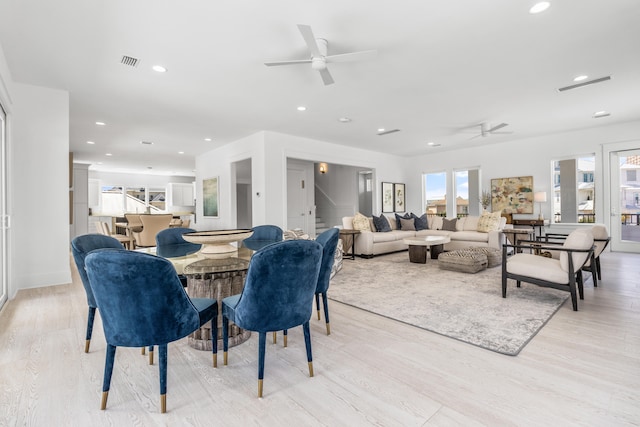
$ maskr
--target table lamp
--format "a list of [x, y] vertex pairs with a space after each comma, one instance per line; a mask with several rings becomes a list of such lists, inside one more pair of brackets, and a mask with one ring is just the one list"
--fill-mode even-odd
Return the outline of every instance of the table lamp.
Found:
[[547, 193], [545, 192], [535, 192], [534, 195], [534, 202], [539, 203], [539, 215], [538, 219], [540, 220], [544, 220], [544, 217], [542, 211], [542, 203], [546, 203], [547, 199]]

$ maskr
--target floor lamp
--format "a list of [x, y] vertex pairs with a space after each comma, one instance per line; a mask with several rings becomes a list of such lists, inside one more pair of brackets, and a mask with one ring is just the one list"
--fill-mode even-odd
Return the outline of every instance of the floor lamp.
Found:
[[534, 202], [539, 203], [539, 215], [538, 219], [540, 220], [544, 220], [544, 217], [542, 211], [542, 203], [546, 203], [547, 199], [547, 193], [545, 192], [535, 192], [534, 195]]

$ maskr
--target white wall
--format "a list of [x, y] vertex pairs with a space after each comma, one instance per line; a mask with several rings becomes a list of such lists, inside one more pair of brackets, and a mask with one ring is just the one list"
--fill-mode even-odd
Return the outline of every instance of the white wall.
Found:
[[65, 91], [14, 83], [12, 92], [13, 108], [10, 118], [11, 132], [9, 136], [10, 154], [10, 184], [9, 212], [11, 216], [10, 271], [9, 296], [13, 297], [19, 289], [67, 283], [71, 281], [69, 258], [69, 176], [68, 160], [69, 146], [69, 94]]

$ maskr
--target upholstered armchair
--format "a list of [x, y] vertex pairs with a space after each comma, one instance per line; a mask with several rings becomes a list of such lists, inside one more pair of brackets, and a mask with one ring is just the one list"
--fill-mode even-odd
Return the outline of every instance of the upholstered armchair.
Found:
[[309, 240], [289, 240], [269, 245], [256, 252], [251, 259], [242, 293], [222, 299], [224, 364], [227, 365], [229, 320], [244, 329], [259, 333], [258, 351], [258, 397], [262, 397], [266, 338], [267, 333], [291, 328], [302, 325], [304, 334], [309, 372], [309, 376], [313, 378], [312, 351], [309, 324], [322, 256], [322, 247], [319, 243]]
[[[590, 230], [578, 229], [569, 234], [561, 246], [546, 246], [538, 242], [523, 243], [518, 245], [503, 244], [502, 279], [502, 296], [506, 299], [507, 287], [507, 279], [515, 279], [518, 289], [522, 282], [532, 283], [537, 285], [570, 291], [573, 310], [578, 311], [576, 289], [583, 300], [583, 289], [582, 268], [589, 259], [593, 256], [594, 242], [593, 236]], [[535, 254], [549, 250], [558, 251], [559, 260]], [[529, 253], [517, 253], [511, 257], [507, 257], [508, 247], [529, 251]]]
[[137, 232], [133, 232], [136, 246], [141, 247], [152, 247], [156, 245], [156, 236], [159, 231], [169, 228], [169, 226], [173, 216], [170, 214], [145, 214], [143, 215], [139, 215], [140, 222], [142, 225], [142, 230]]
[[90, 344], [97, 305], [89, 280], [85, 267], [85, 258], [93, 250], [106, 248], [119, 249], [123, 248], [122, 244], [112, 237], [101, 234], [88, 234], [79, 236], [73, 239], [71, 243], [72, 254], [87, 297], [88, 311], [85, 345], [84, 352], [89, 353]]
[[[173, 258], [182, 257], [196, 252], [200, 249], [202, 245], [188, 242], [183, 239], [182, 235], [186, 233], [195, 232], [196, 230], [189, 228], [178, 227], [161, 230], [156, 236], [156, 254], [165, 258]], [[179, 278], [183, 286], [187, 286], [187, 280], [185, 275], [178, 275]]]
[[283, 240], [283, 231], [280, 227], [273, 225], [262, 225], [252, 228], [253, 234], [242, 242], [242, 246], [250, 249], [256, 251], [263, 248], [265, 246], [275, 242], [279, 242]]
[[107, 345], [103, 384], [101, 410], [106, 408], [117, 347], [140, 347], [158, 345], [159, 351], [160, 404], [162, 413], [166, 412], [167, 362], [167, 348], [169, 343], [185, 337], [199, 328], [207, 322], [211, 321], [213, 357], [213, 366], [217, 367], [217, 321], [218, 307], [216, 299], [196, 298], [189, 298], [177, 277], [174, 267], [168, 260], [148, 254], [132, 251], [107, 249], [92, 252], [86, 258], [85, 263], [87, 272], [100, 313]]

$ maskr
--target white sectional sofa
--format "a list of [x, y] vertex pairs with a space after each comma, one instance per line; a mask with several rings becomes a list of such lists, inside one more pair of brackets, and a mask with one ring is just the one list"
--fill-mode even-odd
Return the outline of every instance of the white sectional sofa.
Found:
[[[449, 236], [451, 242], [444, 245], [445, 251], [471, 247], [488, 247], [500, 249], [503, 242], [502, 230], [505, 228], [506, 218], [502, 217], [496, 230], [487, 232], [478, 231], [477, 227], [480, 216], [470, 216], [457, 219], [455, 226], [457, 231], [450, 231], [442, 230], [443, 224], [443, 218], [438, 216], [428, 216], [428, 230], [398, 230], [395, 216], [386, 216], [392, 231], [384, 232], [377, 232], [372, 218], [368, 218], [371, 231], [363, 230], [355, 237], [354, 254], [369, 258], [377, 255], [409, 249], [403, 241], [404, 238], [425, 236]], [[353, 229], [353, 215], [342, 219], [344, 229]]]

